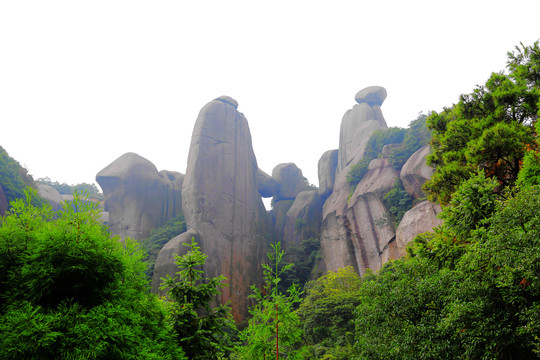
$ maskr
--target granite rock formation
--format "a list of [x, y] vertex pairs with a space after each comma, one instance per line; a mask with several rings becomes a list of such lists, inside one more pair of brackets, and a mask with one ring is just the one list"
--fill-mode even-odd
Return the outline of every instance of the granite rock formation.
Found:
[[[223, 289], [219, 301], [224, 303], [230, 300], [233, 316], [237, 322], [241, 322], [248, 314], [248, 299], [251, 285], [261, 286], [262, 282], [261, 264], [264, 260], [266, 252], [265, 241], [271, 231], [267, 214], [261, 198], [257, 179], [258, 169], [252, 146], [251, 136], [246, 118], [237, 109], [238, 103], [230, 97], [222, 96], [210, 102], [201, 109], [194, 127], [189, 153], [187, 168], [182, 191], [183, 212], [188, 229], [198, 233], [201, 249], [208, 257], [204, 270], [206, 277], [225, 276], [229, 286]], [[160, 271], [156, 263], [156, 271]]]
[[284, 163], [276, 166], [272, 171], [272, 177], [278, 185], [276, 194], [274, 198], [274, 201], [295, 199], [300, 192], [304, 191], [306, 187], [304, 177], [301, 170], [293, 163]]
[[400, 177], [407, 193], [417, 199], [424, 198], [425, 194], [421, 186], [433, 175], [434, 169], [426, 164], [426, 159], [430, 152], [430, 145], [425, 145], [425, 146], [416, 151], [406, 162], [401, 169]]
[[267, 198], [275, 196], [277, 194], [278, 186], [277, 182], [269, 175], [260, 169], [258, 169], [257, 174], [257, 182], [258, 190], [260, 194], [263, 198]]
[[62, 204], [64, 200], [61, 194], [53, 187], [49, 185], [38, 183], [38, 194], [49, 203], [52, 207], [53, 211], [57, 211], [62, 208]]
[[152, 284], [152, 292], [161, 295], [165, 295], [165, 292], [160, 290], [161, 278], [166, 276], [167, 274], [173, 276], [178, 271], [178, 267], [174, 262], [174, 255], [184, 256], [190, 248], [181, 244], [190, 244], [193, 238], [199, 245], [200, 241], [199, 233], [192, 229], [188, 229], [187, 231], [175, 237], [166, 243], [159, 253], [155, 263]]
[[291, 246], [295, 246], [300, 244], [302, 240], [313, 238], [318, 238], [320, 235], [320, 226], [322, 218], [322, 200], [317, 190], [307, 190], [298, 194], [294, 201], [288, 210], [285, 217], [284, 222], [283, 236], [281, 240], [284, 250]]
[[109, 213], [109, 225], [111, 233], [124, 237], [130, 237], [137, 240], [143, 239], [149, 236], [151, 230], [162, 225], [181, 211], [181, 195], [180, 191], [182, 180], [181, 174], [172, 172], [158, 172], [155, 166], [148, 160], [134, 153], [126, 153], [107, 166], [97, 174], [96, 180], [103, 190], [104, 197], [105, 211]]
[[398, 252], [395, 258], [404, 256], [406, 253], [406, 246], [415, 236], [424, 232], [430, 231], [434, 228], [442, 224], [442, 220], [437, 218], [437, 216], [441, 211], [440, 206], [426, 200], [420, 203], [405, 213], [396, 231], [396, 243]]
[[335, 179], [335, 175], [338, 163], [338, 149], [326, 151], [321, 157], [318, 163], [319, 196], [326, 198], [332, 193]]
[[351, 166], [362, 159], [366, 144], [373, 132], [386, 129], [387, 126], [380, 107], [387, 95], [384, 88], [374, 86], [359, 91], [355, 98], [358, 104], [346, 112], [342, 120], [338, 153], [338, 160], [332, 192], [324, 204], [321, 231], [321, 244], [324, 260], [328, 270], [333, 271], [346, 266], [353, 266], [361, 275], [367, 268], [378, 269], [381, 265], [389, 244], [393, 239], [394, 233], [390, 226], [377, 226], [379, 222], [388, 217], [387, 211], [381, 199], [382, 195], [390, 189], [399, 174], [391, 167], [386, 159], [376, 159], [369, 164], [368, 172], [354, 190], [346, 180], [346, 176]]

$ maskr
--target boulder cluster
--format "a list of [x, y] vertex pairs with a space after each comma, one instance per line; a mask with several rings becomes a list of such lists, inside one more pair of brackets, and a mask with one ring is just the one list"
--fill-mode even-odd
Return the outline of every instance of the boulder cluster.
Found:
[[[430, 148], [424, 147], [411, 156], [400, 172], [394, 169], [385, 157], [371, 161], [366, 174], [354, 190], [345, 178], [349, 169], [363, 157], [365, 147], [372, 133], [388, 128], [380, 108], [386, 97], [385, 88], [374, 86], [359, 91], [355, 98], [357, 104], [345, 113], [341, 125], [339, 149], [326, 151], [318, 162], [319, 188], [315, 189], [307, 183], [300, 169], [293, 163], [279, 164], [268, 174], [258, 168], [247, 120], [238, 110], [238, 102], [227, 96], [222, 96], [208, 103], [201, 109], [194, 127], [185, 175], [171, 171], [158, 171], [150, 161], [134, 153], [124, 154], [98, 173], [96, 179], [104, 193], [104, 216], [114, 234], [139, 240], [148, 237], [151, 231], [183, 211], [188, 231], [172, 239], [161, 249], [154, 268], [153, 291], [159, 292], [160, 277], [177, 272], [173, 254], [184, 254], [187, 248], [181, 245], [194, 238], [208, 257], [204, 270], [206, 277], [225, 276], [229, 286], [223, 289], [219, 302], [231, 301], [233, 316], [238, 323], [248, 315], [248, 299], [251, 285], [262, 286], [262, 268], [269, 242], [279, 240], [285, 250], [311, 238], [320, 238], [323, 256], [322, 269], [333, 270], [352, 265], [361, 275], [367, 269], [379, 269], [387, 260], [403, 256], [406, 244], [417, 234], [429, 230], [441, 222], [435, 217], [441, 209], [425, 200], [407, 212], [396, 230], [389, 224], [379, 222], [389, 214], [381, 198], [393, 187], [396, 178], [401, 179], [407, 192], [417, 200], [423, 197], [421, 186], [433, 173], [424, 163]], [[267, 212], [261, 200], [272, 197], [272, 210]], [[390, 148], [382, 153], [392, 152]]]

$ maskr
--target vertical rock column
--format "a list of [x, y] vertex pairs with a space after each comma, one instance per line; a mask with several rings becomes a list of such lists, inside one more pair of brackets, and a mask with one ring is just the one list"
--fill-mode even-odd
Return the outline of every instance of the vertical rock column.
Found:
[[261, 286], [262, 282], [262, 270], [260, 265], [265, 255], [265, 238], [269, 230], [267, 215], [257, 185], [257, 162], [253, 151], [251, 137], [247, 121], [243, 114], [237, 111], [237, 102], [230, 97], [222, 96], [210, 102], [202, 108], [197, 119], [192, 136], [186, 173], [183, 184], [182, 197], [184, 215], [188, 229], [194, 230], [199, 234], [201, 250], [208, 256], [205, 268], [205, 277], [213, 277], [222, 274], [227, 278], [228, 287], [223, 289], [220, 301], [224, 303], [230, 299], [234, 318], [239, 323], [248, 315], [248, 299], [251, 285]]

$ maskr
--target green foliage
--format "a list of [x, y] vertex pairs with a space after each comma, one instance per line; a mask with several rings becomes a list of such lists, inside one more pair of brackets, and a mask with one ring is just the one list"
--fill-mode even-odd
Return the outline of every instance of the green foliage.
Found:
[[398, 261], [387, 263], [378, 274], [365, 276], [359, 292], [360, 303], [355, 314], [355, 348], [358, 358], [365, 359], [454, 359], [459, 358], [459, 352], [444, 337], [437, 329], [437, 325], [442, 317], [441, 313], [450, 290], [455, 283], [451, 272], [447, 270], [440, 270], [428, 261], [413, 258], [406, 261]]
[[284, 255], [279, 242], [271, 245], [273, 251], [268, 253], [270, 265], [263, 263], [265, 284], [262, 290], [252, 286], [254, 294], [249, 296], [257, 301], [256, 305], [250, 308], [251, 317], [246, 328], [240, 334], [243, 345], [237, 347], [235, 356], [239, 359], [260, 359], [265, 358], [269, 359], [280, 356], [289, 359], [303, 359], [302, 351], [299, 349], [302, 332], [298, 316], [294, 311], [294, 306], [301, 301], [300, 297], [301, 293], [294, 283], [287, 291], [288, 295], [280, 292], [278, 287], [282, 274], [293, 264], [281, 265]]
[[306, 287], [306, 295], [297, 311], [300, 321], [303, 325], [304, 339], [308, 345], [307, 349], [314, 357], [319, 358], [349, 359], [352, 355], [352, 347], [354, 330], [353, 315], [355, 309], [360, 303], [359, 291], [361, 280], [352, 267], [347, 267], [334, 272], [330, 272], [316, 280], [308, 283]]
[[[320, 238], [311, 238], [300, 241], [302, 242], [297, 246], [291, 246], [286, 250], [282, 261], [279, 265], [281, 268], [286, 267], [281, 274], [281, 280], [278, 286], [280, 292], [285, 293], [293, 284], [297, 284], [300, 290], [302, 290], [308, 281], [319, 276], [317, 269], [321, 256], [320, 246]], [[293, 264], [292, 266], [288, 266], [288, 264]]]
[[395, 168], [399, 170], [414, 153], [422, 147], [428, 144], [431, 137], [431, 132], [427, 126], [427, 115], [420, 113], [417, 118], [411, 122], [406, 130], [403, 140], [400, 145], [400, 146], [393, 149], [389, 157], [390, 162], [393, 166]]
[[15, 201], [6, 217], [2, 219], [0, 231], [0, 331], [3, 335], [0, 341], [0, 359], [48, 359], [52, 358], [73, 359], [172, 359], [183, 358], [182, 351], [173, 341], [172, 330], [167, 324], [165, 310], [156, 297], [150, 294], [143, 272], [145, 266], [141, 260], [143, 253], [137, 244], [128, 239], [122, 244], [118, 238], [111, 237], [98, 222], [99, 211], [94, 204], [75, 193], [74, 202], [60, 210], [54, 220], [50, 208], [37, 208], [32, 205], [32, 197], [36, 194], [29, 192], [26, 198]]
[[520, 163], [527, 149], [536, 149], [533, 127], [538, 117], [540, 101], [540, 91], [537, 81], [540, 71], [540, 49], [537, 41], [533, 46], [517, 48], [516, 52], [509, 53], [508, 74], [493, 73], [484, 86], [477, 87], [472, 94], [462, 95], [458, 104], [438, 114], [434, 112], [428, 119], [428, 126], [432, 131], [431, 154], [428, 158], [428, 163], [436, 168], [435, 174], [424, 186], [431, 200], [438, 200], [442, 203], [448, 203], [452, 194], [462, 181], [466, 180], [474, 174], [478, 168], [485, 171], [487, 177], [494, 178], [501, 184], [498, 191], [502, 191], [507, 187], [514, 185], [520, 169]]
[[[29, 188], [36, 188], [33, 178], [29, 175], [27, 170], [20, 165], [17, 161], [10, 157], [8, 153], [0, 145], [0, 186], [3, 190], [9, 203], [17, 199], [25, 197], [25, 191]], [[40, 199], [36, 196], [33, 198], [36, 205], [38, 205], [42, 203]]]
[[211, 279], [203, 278], [203, 267], [206, 261], [207, 255], [203, 254], [192, 237], [192, 243], [183, 245], [189, 247], [189, 251], [183, 256], [175, 255], [175, 263], [179, 269], [174, 278], [169, 275], [162, 279], [161, 290], [167, 290], [168, 297], [172, 300], [171, 310], [173, 325], [176, 332], [178, 344], [183, 348], [189, 359], [212, 359], [219, 358], [232, 349], [232, 343], [228, 333], [234, 327], [228, 304], [221, 304], [212, 308], [211, 304], [224, 286], [222, 282], [226, 278], [222, 275]]
[[363, 157], [358, 163], [351, 166], [346, 179], [351, 186], [355, 187], [367, 172], [369, 164], [372, 160], [377, 158], [381, 155], [383, 147], [390, 144], [395, 144], [396, 146], [392, 151], [389, 157], [389, 161], [395, 168], [399, 170], [413, 153], [428, 143], [431, 133], [426, 124], [427, 115], [419, 114], [418, 118], [412, 121], [407, 129], [392, 127], [387, 129], [374, 132], [368, 141], [365, 148]]
[[413, 199], [405, 190], [400, 179], [396, 178], [393, 186], [391, 190], [385, 195], [383, 199], [386, 206], [387, 207], [391, 217], [393, 227], [396, 228], [406, 212], [410, 209], [412, 205]]
[[486, 178], [483, 171], [480, 171], [461, 184], [453, 196], [449, 206], [445, 207], [440, 217], [445, 221], [445, 226], [454, 234], [462, 240], [467, 238], [471, 232], [479, 227], [485, 227], [488, 220], [491, 216], [495, 209], [496, 203], [496, 197], [495, 190], [498, 185], [497, 180]]
[[401, 143], [405, 136], [406, 130], [401, 128], [394, 127], [383, 130], [375, 131], [371, 136], [366, 145], [362, 159], [356, 164], [351, 167], [346, 178], [350, 185], [355, 187], [360, 181], [367, 171], [369, 164], [372, 160], [377, 158], [382, 151], [382, 149], [385, 145]]
[[354, 187], [358, 184], [366, 173], [367, 173], [369, 164], [373, 159], [364, 156], [357, 164], [352, 165], [349, 171], [346, 176], [346, 179], [349, 184]]
[[176, 217], [169, 220], [162, 226], [151, 231], [149, 238], [140, 241], [141, 244], [148, 253], [148, 255], [145, 259], [148, 265], [146, 272], [148, 279], [152, 279], [155, 262], [159, 253], [162, 248], [168, 241], [186, 231], [186, 226], [183, 213], [181, 213]]

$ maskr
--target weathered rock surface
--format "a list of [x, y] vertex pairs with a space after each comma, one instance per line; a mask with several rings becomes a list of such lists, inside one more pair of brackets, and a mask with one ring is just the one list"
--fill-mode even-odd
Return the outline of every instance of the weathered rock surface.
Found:
[[320, 226], [322, 218], [322, 200], [317, 190], [309, 190], [299, 193], [291, 206], [288, 210], [286, 214], [282, 242], [283, 248], [286, 249], [291, 246], [300, 244], [302, 240], [313, 238], [318, 238], [320, 235]]
[[181, 195], [179, 194], [181, 185], [181, 174], [172, 172], [166, 172], [159, 173], [154, 165], [148, 160], [134, 153], [126, 153], [107, 166], [97, 174], [96, 180], [103, 190], [105, 209], [109, 214], [109, 225], [111, 233], [124, 237], [129, 237], [139, 240], [148, 237], [152, 229], [161, 226], [170, 218], [181, 210]]
[[269, 175], [260, 169], [258, 169], [257, 174], [257, 182], [258, 190], [260, 194], [263, 198], [267, 198], [275, 196], [277, 193], [278, 185], [276, 181]]
[[385, 88], [378, 86], [373, 86], [362, 89], [355, 96], [356, 102], [360, 104], [362, 103], [366, 103], [371, 106], [378, 105], [376, 106], [381, 106], [387, 96], [387, 92], [386, 92]]
[[8, 204], [7, 197], [4, 191], [2, 186], [0, 184], [0, 216], [4, 216], [7, 211], [8, 207]]
[[62, 206], [63, 198], [61, 194], [53, 187], [49, 185], [43, 184], [38, 183], [38, 194], [49, 203], [52, 207], [54, 211], [58, 211]]
[[406, 162], [401, 169], [400, 177], [407, 193], [417, 199], [424, 198], [425, 194], [421, 186], [433, 175], [434, 169], [426, 164], [426, 159], [430, 152], [430, 146], [426, 145], [415, 152]]
[[434, 228], [442, 224], [442, 220], [437, 218], [437, 214], [441, 212], [440, 206], [426, 200], [420, 203], [405, 213], [396, 231], [396, 243], [398, 252], [397, 257], [405, 256], [406, 252], [406, 246], [415, 236], [424, 232], [430, 231]]
[[353, 266], [361, 275], [367, 268], [378, 269], [381, 265], [383, 255], [395, 235], [389, 225], [377, 226], [378, 221], [385, 218], [386, 211], [380, 197], [386, 191], [390, 189], [398, 175], [389, 165], [387, 159], [375, 159], [370, 165], [367, 173], [351, 195], [352, 189], [346, 180], [346, 176], [351, 166], [357, 163], [362, 158], [366, 144], [373, 132], [387, 128], [380, 106], [386, 97], [386, 91], [379, 87], [370, 87], [359, 92], [356, 97], [358, 104], [346, 112], [342, 120], [338, 153], [338, 164], [332, 193], [326, 201], [323, 208], [323, 219], [321, 229], [321, 244], [324, 260], [329, 271], [334, 271], [345, 266]]
[[334, 183], [335, 179], [335, 175], [338, 163], [338, 149], [334, 149], [325, 152], [321, 157], [318, 163], [319, 196], [326, 198], [330, 195], [333, 190]]
[[395, 237], [394, 231], [386, 220], [389, 215], [382, 201], [382, 197], [391, 189], [398, 175], [387, 159], [374, 159], [369, 163], [368, 171], [357, 186], [354, 192], [350, 197], [346, 208], [327, 213], [323, 222], [322, 229], [321, 243], [326, 265], [330, 271], [334, 271], [345, 266], [352, 266], [362, 275], [367, 268], [374, 270], [380, 269], [386, 258], [395, 253], [395, 249], [391, 245]]
[[294, 199], [301, 192], [305, 190], [305, 181], [301, 170], [293, 163], [283, 163], [285, 164], [280, 164], [275, 167], [272, 172], [272, 177], [278, 184], [277, 194], [274, 198], [274, 201], [289, 199]]
[[185, 175], [178, 172], [172, 171], [163, 170], [159, 172], [159, 174], [163, 181], [165, 194], [164, 195], [164, 205], [163, 203], [165, 220], [174, 218], [180, 214], [182, 207], [182, 187]]
[[251, 137], [247, 121], [243, 114], [236, 110], [237, 102], [228, 97], [220, 97], [204, 106], [200, 112], [194, 127], [190, 148], [187, 168], [182, 191], [183, 210], [188, 229], [195, 230], [199, 234], [201, 249], [208, 256], [204, 271], [206, 277], [213, 277], [222, 274], [226, 277], [229, 286], [223, 289], [220, 301], [224, 303], [230, 300], [233, 316], [237, 322], [241, 322], [248, 314], [248, 305], [247, 301], [251, 285], [260, 286], [262, 282], [261, 264], [266, 253], [265, 239], [271, 231], [266, 211], [259, 192], [257, 178], [258, 167], [252, 146]]
[[185, 255], [189, 249], [187, 246], [181, 245], [185, 243], [191, 243], [192, 237], [199, 245], [200, 241], [199, 233], [192, 229], [188, 229], [187, 231], [175, 237], [166, 243], [159, 253], [155, 263], [152, 284], [152, 292], [160, 295], [164, 295], [167, 293], [160, 290], [161, 281], [160, 279], [168, 274], [172, 276], [178, 271], [178, 267], [174, 262], [174, 254], [181, 256]]

